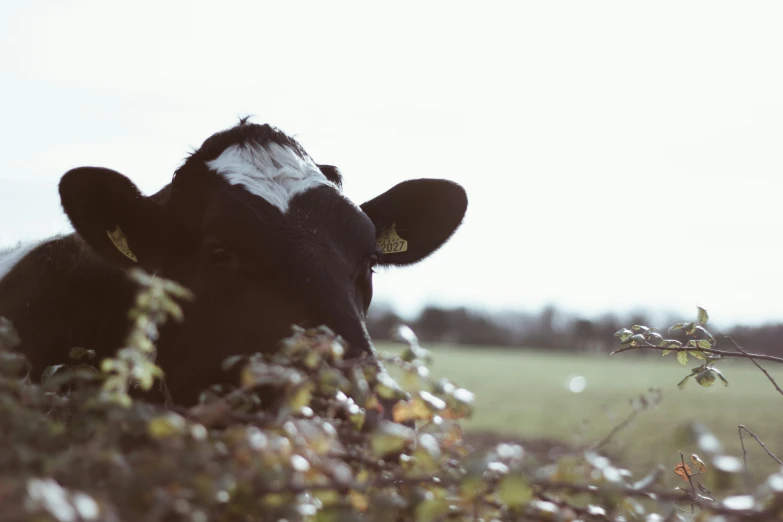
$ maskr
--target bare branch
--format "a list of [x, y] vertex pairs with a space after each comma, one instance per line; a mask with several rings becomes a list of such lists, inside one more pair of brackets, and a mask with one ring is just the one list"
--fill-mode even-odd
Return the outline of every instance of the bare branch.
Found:
[[656, 490], [636, 489], [629, 487], [614, 487], [603, 490], [598, 487], [590, 485], [539, 480], [531, 483], [548, 491], [561, 491], [599, 496], [610, 493], [614, 495], [618, 494], [630, 498], [643, 498], [657, 501], [686, 502], [706, 510], [714, 514], [721, 514], [730, 515], [734, 517], [752, 520], [759, 520], [760, 512], [752, 509], [744, 510], [737, 510], [728, 508], [716, 501], [710, 501], [694, 496], [684, 489], [674, 490]]
[[592, 451], [596, 451], [611, 441], [615, 434], [632, 422], [634, 418], [638, 415], [639, 411], [638, 409], [634, 409], [628, 417], [618, 424], [612, 428], [612, 430], [600, 441], [592, 446], [591, 449]]
[[758, 364], [754, 358], [757, 358], [757, 356], [748, 354], [745, 350], [736, 343], [733, 338], [729, 336], [725, 336], [739, 351], [750, 359], [752, 363], [761, 370], [774, 386], [777, 391], [783, 396], [783, 392], [776, 382], [764, 368]]
[[[686, 476], [691, 488], [691, 493], [692, 497], [696, 497], [695, 487], [692, 478], [692, 476], [687, 465], [685, 464], [684, 457], [681, 451], [680, 452], [682, 468], [683, 472]], [[695, 507], [693, 503], [691, 503], [691, 514], [693, 514], [695, 510]]]
[[769, 456], [782, 466], [783, 466], [783, 462], [767, 449], [766, 445], [753, 433], [749, 430], [743, 425], [739, 425], [738, 428], [740, 439], [742, 445], [743, 451], [743, 459], [745, 462], [745, 467], [747, 471], [746, 451], [744, 445], [742, 434], [742, 430], [746, 431], [748, 434], [756, 440]]
[[721, 350], [692, 347], [676, 347], [672, 348], [660, 347], [650, 344], [633, 346], [625, 346], [617, 349], [609, 354], [612, 355], [628, 351], [642, 349], [652, 349], [660, 351], [675, 351], [698, 352], [713, 355], [718, 355], [726, 357], [754, 358], [761, 360], [767, 360], [779, 363], [783, 363], [783, 358], [773, 356], [764, 354], [754, 354], [731, 352]]

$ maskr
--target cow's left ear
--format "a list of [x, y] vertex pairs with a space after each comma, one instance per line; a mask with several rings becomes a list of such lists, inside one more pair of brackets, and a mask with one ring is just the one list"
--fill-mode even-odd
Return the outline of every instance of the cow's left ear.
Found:
[[377, 197], [361, 205], [362, 210], [368, 215], [375, 225], [379, 243], [383, 253], [379, 261], [379, 265], [407, 265], [415, 263], [430, 255], [446, 242], [461, 224], [467, 207], [467, 196], [465, 190], [459, 185], [451, 181], [436, 179], [417, 179], [403, 182]]
[[124, 175], [109, 169], [93, 167], [80, 167], [67, 172], [60, 181], [59, 190], [63, 209], [77, 232], [93, 250], [108, 260], [122, 267], [142, 266], [148, 270], [157, 268], [162, 245], [161, 236], [163, 228], [162, 210], [156, 202], [142, 195], [136, 186]]

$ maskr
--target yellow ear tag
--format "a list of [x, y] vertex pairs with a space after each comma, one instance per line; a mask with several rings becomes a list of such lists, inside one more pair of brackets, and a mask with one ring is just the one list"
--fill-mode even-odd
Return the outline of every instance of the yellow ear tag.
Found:
[[383, 232], [381, 236], [378, 239], [383, 254], [394, 253], [400, 253], [408, 251], [408, 242], [402, 238], [397, 233], [395, 224], [392, 224], [392, 226]]
[[110, 239], [118, 251], [134, 262], [138, 262], [138, 260], [130, 248], [126, 237], [118, 225], [113, 233], [107, 230], [107, 234]]

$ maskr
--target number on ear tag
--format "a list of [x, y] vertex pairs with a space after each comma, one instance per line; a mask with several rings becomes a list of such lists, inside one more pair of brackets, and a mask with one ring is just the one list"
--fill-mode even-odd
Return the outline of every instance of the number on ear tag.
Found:
[[386, 254], [407, 252], [408, 248], [408, 242], [397, 234], [395, 224], [392, 224], [392, 226], [383, 232], [378, 239], [382, 253]]
[[118, 251], [134, 262], [138, 262], [138, 260], [130, 248], [126, 237], [118, 225], [113, 233], [107, 230], [107, 234], [110, 239]]

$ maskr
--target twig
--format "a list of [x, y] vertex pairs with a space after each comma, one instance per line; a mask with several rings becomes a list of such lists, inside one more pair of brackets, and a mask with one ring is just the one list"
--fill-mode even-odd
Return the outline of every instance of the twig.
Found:
[[618, 432], [632, 422], [633, 420], [638, 414], [640, 410], [634, 409], [628, 417], [624, 420], [615, 426], [603, 439], [591, 447], [591, 451], [596, 451], [608, 443], [614, 436]]
[[747, 453], [745, 448], [743, 439], [742, 430], [746, 431], [748, 434], [756, 440], [769, 456], [782, 466], [783, 466], [783, 462], [767, 449], [766, 445], [753, 433], [743, 425], [739, 425], [738, 428], [739, 435], [743, 451], [743, 460], [747, 471], [747, 462], [746, 457]]
[[731, 352], [721, 350], [692, 347], [675, 347], [671, 348], [661, 347], [650, 344], [644, 344], [633, 346], [625, 346], [617, 349], [609, 354], [612, 355], [628, 351], [642, 349], [652, 349], [660, 351], [676, 351], [697, 352], [728, 357], [753, 358], [763, 360], [767, 360], [779, 363], [783, 363], [783, 358], [762, 354], [754, 354]]
[[595, 486], [589, 485], [539, 480], [531, 483], [550, 491], [563, 491], [578, 494], [582, 493], [593, 495], [610, 494], [615, 495], [619, 494], [625, 497], [642, 498], [658, 501], [687, 502], [716, 514], [723, 514], [735, 517], [759, 520], [760, 512], [752, 509], [742, 510], [729, 509], [718, 502], [708, 501], [695, 497], [685, 490], [669, 490], [659, 491], [655, 490], [635, 489], [631, 487], [619, 487], [603, 490]]
[[776, 382], [765, 369], [756, 362], [754, 358], [758, 356], [748, 354], [745, 350], [736, 343], [733, 338], [729, 336], [725, 336], [737, 349], [751, 360], [751, 362], [761, 370], [774, 386], [779, 393], [783, 396], [783, 392]]
[[[689, 482], [691, 489], [691, 493], [692, 497], [696, 497], [695, 487], [693, 482], [691, 472], [690, 474], [689, 469], [685, 463], [683, 454], [680, 450], [681, 461], [683, 473], [685, 474]], [[695, 507], [691, 502], [691, 514], [695, 513]]]

